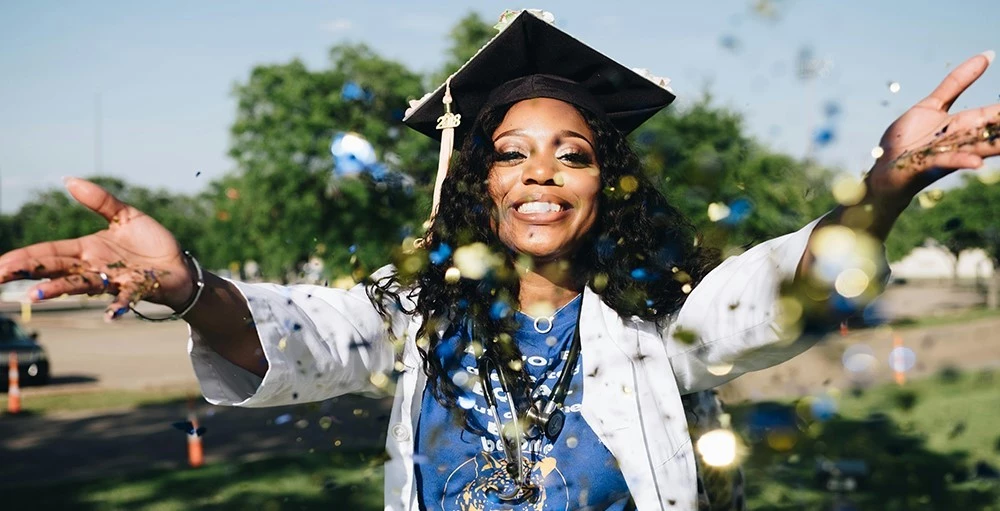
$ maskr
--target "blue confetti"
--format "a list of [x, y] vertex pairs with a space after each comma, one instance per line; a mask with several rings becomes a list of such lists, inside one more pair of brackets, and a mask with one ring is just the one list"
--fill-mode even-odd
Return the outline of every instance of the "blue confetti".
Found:
[[346, 82], [343, 86], [341, 92], [342, 99], [349, 101], [357, 101], [370, 102], [372, 99], [372, 94], [355, 82]]
[[650, 279], [650, 275], [645, 268], [637, 268], [632, 270], [631, 277], [635, 280], [642, 281]]
[[491, 307], [490, 314], [493, 319], [502, 319], [507, 317], [511, 315], [512, 311], [511, 306], [504, 301], [498, 300], [493, 303]]
[[355, 254], [357, 250], [357, 246], [353, 244], [348, 247], [349, 254]]
[[838, 102], [832, 101], [828, 101], [824, 106], [824, 112], [827, 118], [832, 118], [838, 116], [841, 112], [841, 108]]
[[429, 257], [432, 264], [438, 265], [442, 264], [448, 260], [452, 253], [450, 246], [445, 243], [441, 243], [436, 249], [429, 254]]
[[753, 208], [752, 204], [747, 198], [739, 198], [728, 205], [730, 212], [728, 216], [721, 221], [724, 223], [730, 225], [735, 225], [747, 219], [750, 215]]
[[836, 133], [832, 127], [824, 127], [817, 130], [815, 134], [813, 140], [816, 145], [821, 147], [828, 145], [834, 141], [836, 137]]
[[837, 409], [836, 404], [829, 396], [824, 396], [816, 399], [811, 402], [811, 415], [816, 419], [820, 421], [826, 421], [834, 417]]
[[291, 421], [292, 419], [292, 415], [287, 413], [281, 415], [276, 418], [275, 418], [274, 422], [276, 425], [280, 425], [285, 424]]

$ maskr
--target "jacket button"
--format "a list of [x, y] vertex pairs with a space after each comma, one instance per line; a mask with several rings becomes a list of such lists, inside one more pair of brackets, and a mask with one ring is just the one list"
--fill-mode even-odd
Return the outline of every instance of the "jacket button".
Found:
[[409, 428], [405, 424], [399, 423], [394, 425], [390, 428], [390, 432], [392, 436], [396, 441], [400, 442], [404, 442], [410, 440]]

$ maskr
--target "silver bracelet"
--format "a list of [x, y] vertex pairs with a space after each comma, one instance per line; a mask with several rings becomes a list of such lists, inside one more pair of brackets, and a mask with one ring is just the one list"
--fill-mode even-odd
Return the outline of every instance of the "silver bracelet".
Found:
[[195, 284], [196, 288], [193, 297], [184, 309], [180, 312], [175, 312], [169, 316], [161, 318], [153, 318], [146, 316], [139, 312], [130, 304], [129, 307], [134, 314], [141, 319], [148, 321], [155, 322], [171, 321], [181, 319], [189, 312], [190, 312], [197, 303], [201, 296], [205, 286], [204, 275], [201, 267], [196, 258], [187, 251], [183, 251], [184, 256], [193, 263], [194, 269], [196, 270], [197, 280]]

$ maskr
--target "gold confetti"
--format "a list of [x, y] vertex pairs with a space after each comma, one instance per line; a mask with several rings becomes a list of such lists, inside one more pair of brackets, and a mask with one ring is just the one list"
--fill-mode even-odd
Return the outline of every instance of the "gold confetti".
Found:
[[710, 221], [716, 222], [726, 218], [730, 215], [730, 208], [726, 204], [719, 202], [709, 204], [707, 213]]
[[894, 94], [899, 92], [901, 88], [900, 84], [897, 82], [893, 81], [888, 84], [889, 91]]
[[279, 351], [283, 351], [286, 349], [287, 343], [287, 339], [286, 337], [282, 337], [279, 341], [277, 345]]
[[726, 467], [736, 463], [738, 452], [738, 443], [736, 437], [731, 431], [724, 429], [716, 429], [706, 433], [699, 438], [696, 444], [696, 448], [702, 459], [706, 464], [715, 467]]
[[26, 300], [21, 302], [21, 322], [26, 323], [30, 322], [32, 317], [32, 309], [31, 302]]
[[876, 159], [881, 157], [884, 153], [884, 149], [880, 146], [875, 146], [871, 151], [871, 156]]
[[445, 273], [445, 281], [452, 284], [456, 283], [460, 280], [462, 275], [460, 270], [455, 267], [450, 267]]
[[835, 199], [840, 205], [851, 206], [857, 204], [863, 199], [867, 191], [867, 187], [862, 180], [854, 176], [848, 175], [843, 175], [836, 180], [833, 185], [832, 192]]

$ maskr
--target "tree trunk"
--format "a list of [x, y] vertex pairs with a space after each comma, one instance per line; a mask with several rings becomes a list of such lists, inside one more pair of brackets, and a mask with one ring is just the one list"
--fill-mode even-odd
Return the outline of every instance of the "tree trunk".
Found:
[[1000, 268], [995, 268], [992, 277], [988, 280], [987, 299], [987, 305], [988, 309], [995, 310], [1000, 308]]

